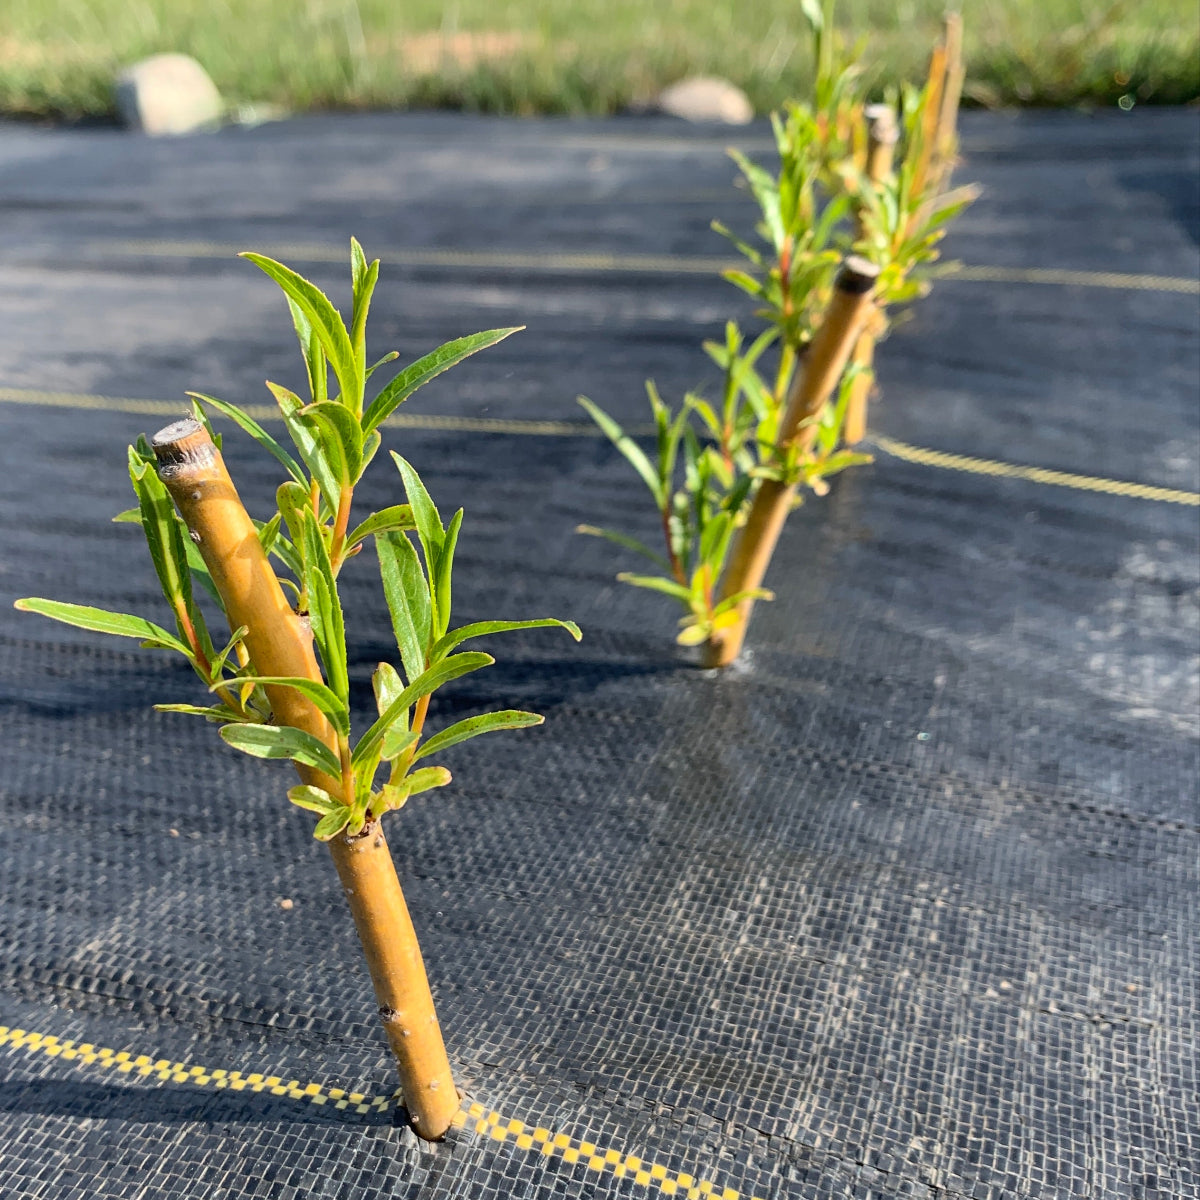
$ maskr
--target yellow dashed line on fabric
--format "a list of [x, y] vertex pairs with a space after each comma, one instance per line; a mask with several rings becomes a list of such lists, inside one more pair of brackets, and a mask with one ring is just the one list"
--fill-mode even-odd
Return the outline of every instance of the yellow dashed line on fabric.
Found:
[[1184, 277], [1061, 269], [1012, 268], [949, 263], [933, 269], [933, 275], [938, 279], [978, 282], [1008, 282], [1068, 286], [1077, 286], [1126, 290], [1161, 291], [1181, 294], [1200, 295], [1200, 279]]
[[[1017, 478], [1043, 484], [1147, 500], [1194, 506], [1200, 505], [1200, 493], [968, 457], [914, 446], [873, 433], [869, 439], [882, 451], [900, 459], [932, 467], [983, 475]], [[589, 423], [405, 414], [396, 414], [385, 423], [388, 427], [440, 431], [475, 432], [529, 436], [565, 436], [604, 437], [601, 429]], [[187, 413], [187, 404], [167, 401], [0, 387], [0, 403], [117, 412], [172, 418]], [[248, 405], [242, 410], [257, 421], [279, 421], [278, 409], [267, 405]], [[637, 436], [654, 434], [653, 427], [633, 427], [627, 431]]]
[[1200, 493], [1105, 478], [1088, 476], [971, 457], [922, 448], [880, 435], [872, 434], [869, 440], [879, 449], [901, 460], [932, 467], [986, 476], [1022, 479], [1045, 485], [1195, 507], [1200, 505]]
[[[599, 428], [587, 422], [550, 421], [408, 414], [395, 414], [384, 423], [388, 427], [437, 431], [476, 432], [541, 436], [605, 436]], [[147, 416], [177, 418], [190, 412], [189, 401], [172, 402], [164, 400], [115, 397], [101, 395], [0, 387], [0, 403], [128, 413]], [[274, 405], [242, 405], [244, 412], [258, 422], [280, 421], [279, 410]]]
[[[604, 253], [578, 253], [462, 250], [394, 247], [373, 250], [386, 263], [402, 266], [597, 273], [614, 272], [661, 274], [717, 274], [729, 268], [745, 265], [738, 260], [715, 256], [627, 255]], [[1045, 268], [1014, 268], [948, 263], [933, 269], [932, 274], [939, 279], [967, 282], [1004, 282], [1166, 292], [1200, 295], [1200, 278]], [[230, 243], [194, 241], [123, 240], [90, 242], [91, 252], [197, 259], [232, 258], [247, 247]], [[277, 259], [317, 263], [343, 263], [349, 258], [346, 247], [311, 243], [269, 245], [259, 250]]]
[[[371, 1097], [361, 1093], [259, 1073], [245, 1073], [137, 1055], [38, 1032], [0, 1025], [0, 1046], [118, 1072], [122, 1074], [221, 1090], [260, 1092], [361, 1115], [385, 1112], [399, 1103], [401, 1092]], [[499, 1143], [511, 1143], [519, 1150], [561, 1159], [568, 1164], [584, 1163], [590, 1171], [632, 1181], [664, 1195], [697, 1200], [744, 1200], [741, 1193], [685, 1172], [674, 1171], [631, 1154], [510, 1118], [475, 1102], [458, 1110], [452, 1126]]]

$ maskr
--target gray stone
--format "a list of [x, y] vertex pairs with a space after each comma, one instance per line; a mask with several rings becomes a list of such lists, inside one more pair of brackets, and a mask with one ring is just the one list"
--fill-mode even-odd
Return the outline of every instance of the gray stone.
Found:
[[115, 99], [120, 119], [127, 127], [152, 135], [171, 135], [184, 134], [215, 125], [222, 118], [223, 104], [217, 88], [203, 67], [193, 59], [183, 54], [168, 53], [150, 57], [124, 70], [118, 77], [115, 87]]
[[692, 121], [742, 125], [752, 120], [755, 112], [746, 94], [739, 88], [723, 78], [698, 76], [685, 79], [665, 89], [658, 98], [656, 107], [660, 111]]

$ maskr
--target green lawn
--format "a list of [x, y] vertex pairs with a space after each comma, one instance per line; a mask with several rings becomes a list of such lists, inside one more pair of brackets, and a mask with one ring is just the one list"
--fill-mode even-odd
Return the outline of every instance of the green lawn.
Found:
[[[73, 117], [111, 113], [111, 81], [119, 67], [152, 53], [177, 49], [200, 59], [231, 103], [273, 103], [290, 109], [433, 106], [512, 112], [607, 113], [652, 97], [660, 87], [689, 73], [720, 73], [743, 86], [762, 112], [805, 87], [809, 47], [796, 0], [377, 0], [0, 0], [0, 112]], [[963, 0], [969, 70], [968, 104], [1047, 104], [1180, 103], [1200, 97], [1200, 24], [1193, 0]], [[946, 0], [840, 0], [839, 21], [852, 35], [866, 38], [865, 58], [884, 78], [919, 77]]]

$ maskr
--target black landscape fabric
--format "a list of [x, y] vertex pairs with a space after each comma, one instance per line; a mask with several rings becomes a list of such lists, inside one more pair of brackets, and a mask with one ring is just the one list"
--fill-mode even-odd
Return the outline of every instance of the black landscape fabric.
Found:
[[[1143, 1200], [1200, 1197], [1197, 945], [1200, 578], [1197, 507], [910, 463], [883, 452], [794, 515], [767, 580], [780, 598], [757, 609], [742, 665], [714, 675], [674, 645], [670, 602], [613, 581], [628, 559], [573, 527], [593, 521], [653, 539], [655, 516], [630, 469], [574, 403], [582, 392], [630, 425], [644, 424], [646, 376], [671, 399], [713, 378], [698, 344], [748, 308], [695, 258], [728, 255], [711, 218], [748, 232], [755, 214], [723, 150], [730, 141], [769, 161], [766, 126], [728, 133], [652, 119], [509, 121], [456, 116], [324, 116], [167, 142], [92, 130], [0, 126], [0, 672], [4, 718], [0, 755], [0, 1194], [5, 1198], [515, 1198], [684, 1196]], [[411, 359], [450, 337], [505, 324], [529, 328], [427, 387], [405, 412], [466, 419], [464, 430], [388, 429], [385, 441], [416, 463], [445, 514], [464, 504], [456, 620], [556, 616], [579, 621], [583, 644], [547, 629], [497, 641], [498, 666], [448, 687], [430, 719], [443, 723], [495, 706], [545, 712], [544, 728], [470, 742], [445, 756], [456, 782], [391, 818], [389, 831], [470, 1119], [438, 1146], [420, 1145], [384, 1100], [396, 1087], [365, 970], [328, 855], [284, 795], [291, 769], [238, 756], [202, 721], [150, 712], [153, 701], [198, 701], [195, 678], [167, 657], [12, 611], [17, 596], [46, 595], [167, 619], [138, 532], [109, 518], [131, 504], [123, 448], [182, 412], [185, 388], [266, 405], [265, 377], [297, 384], [302, 369], [281, 295], [234, 251], [274, 252], [346, 302], [350, 234], [383, 259], [370, 348]], [[966, 115], [961, 178], [986, 189], [947, 242], [947, 255], [1007, 277], [946, 279], [881, 348], [874, 431], [921, 448], [1198, 491], [1198, 118], [1193, 110], [1127, 114]], [[368, 555], [345, 570], [357, 722], [367, 718], [370, 669], [396, 651]], [[230, 429], [226, 457], [252, 512], [270, 508], [276, 465]], [[399, 484], [382, 455], [363, 487], [364, 511], [397, 501]], [[1027, 269], [1097, 273], [1068, 283], [1022, 276]]]

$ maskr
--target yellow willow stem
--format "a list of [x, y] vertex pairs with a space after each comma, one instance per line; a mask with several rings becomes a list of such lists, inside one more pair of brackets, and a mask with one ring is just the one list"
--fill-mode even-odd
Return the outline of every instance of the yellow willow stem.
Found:
[[[817, 432], [816, 419], [845, 368], [858, 332], [871, 306], [871, 292], [880, 269], [863, 259], [853, 255], [842, 264], [828, 310], [806, 354], [804, 370], [798, 378], [778, 433], [778, 459], [794, 451], [801, 464], [810, 456]], [[786, 519], [793, 505], [799, 484], [764, 478], [755, 495], [745, 524], [738, 532], [720, 591], [721, 601], [760, 587]], [[705, 651], [705, 666], [722, 668], [732, 662], [740, 650], [754, 601], [745, 598], [736, 605], [737, 620], [710, 635]]]
[[[379, 821], [370, 821], [355, 836], [342, 831], [328, 844], [366, 957], [387, 1039], [396, 1059], [405, 1102], [418, 1134], [437, 1139], [448, 1129], [459, 1103], [414, 930]], [[262, 676], [296, 677], [323, 682], [309, 629], [290, 607], [215, 445], [200, 423], [186, 419], [165, 428], [152, 439], [161, 477], [195, 540], [234, 628], [246, 625], [245, 645], [254, 668]], [[278, 723], [310, 732], [340, 759], [340, 779], [303, 767], [300, 777], [352, 806], [354, 799], [348, 741], [339, 737], [317, 705], [292, 687], [264, 685]]]
[[338, 506], [330, 550], [331, 564], [335, 577], [345, 559], [344, 550], [353, 498], [353, 486], [344, 484], [340, 492]]

